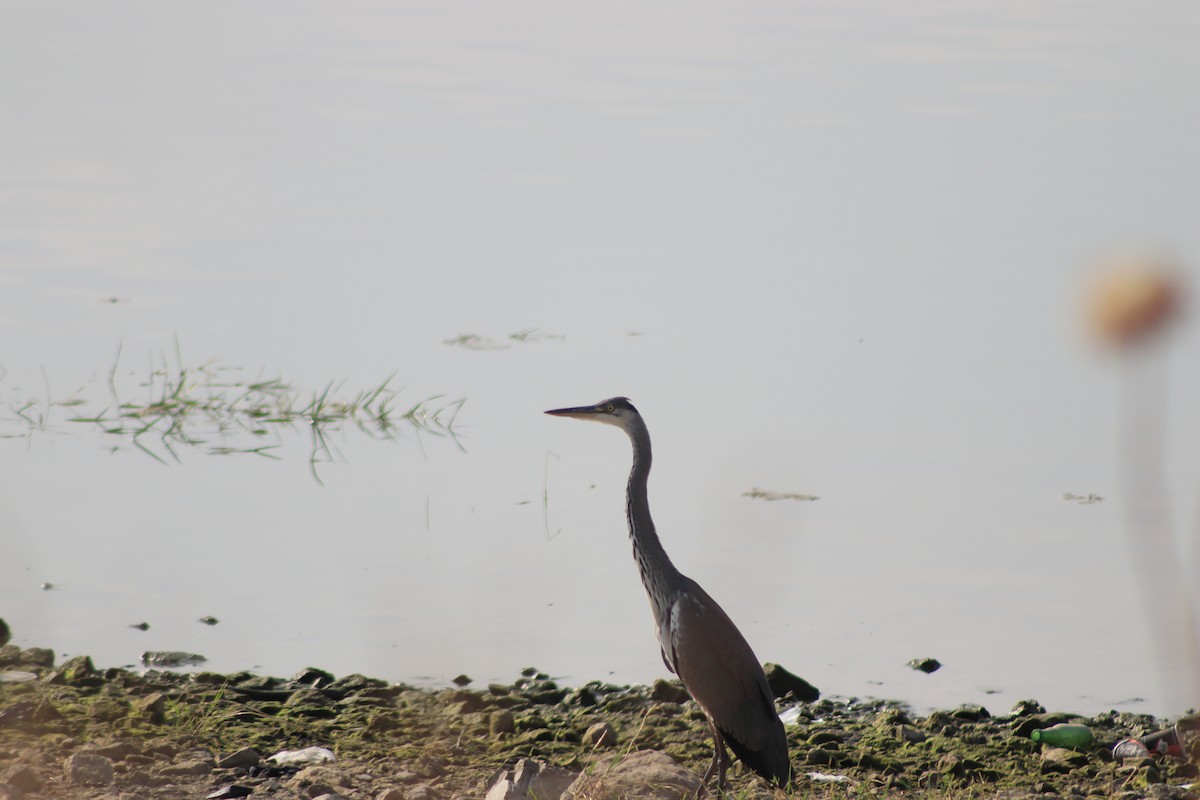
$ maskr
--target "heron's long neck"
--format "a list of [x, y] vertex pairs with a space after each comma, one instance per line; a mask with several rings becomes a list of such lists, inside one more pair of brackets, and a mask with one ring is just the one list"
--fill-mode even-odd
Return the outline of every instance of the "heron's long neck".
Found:
[[649, 510], [647, 490], [648, 477], [651, 465], [651, 448], [648, 433], [643, 424], [628, 431], [633, 445], [633, 462], [627, 489], [627, 517], [634, 555], [642, 580], [658, 618], [660, 613], [671, 600], [671, 587], [678, 585], [677, 578], [679, 574], [664, 550], [657, 535]]

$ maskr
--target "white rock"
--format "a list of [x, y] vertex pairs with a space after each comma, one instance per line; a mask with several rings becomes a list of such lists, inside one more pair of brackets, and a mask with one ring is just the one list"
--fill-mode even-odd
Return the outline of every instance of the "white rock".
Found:
[[267, 759], [279, 765], [309, 765], [335, 761], [336, 757], [330, 749], [314, 746], [299, 750], [289, 751], [280, 751]]
[[490, 787], [484, 800], [558, 800], [579, 774], [530, 759], [521, 759], [515, 766], [502, 772]]

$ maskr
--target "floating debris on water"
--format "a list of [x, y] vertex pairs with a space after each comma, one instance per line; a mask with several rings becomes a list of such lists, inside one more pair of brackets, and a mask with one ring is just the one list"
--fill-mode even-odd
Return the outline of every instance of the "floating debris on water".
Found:
[[789, 500], [798, 501], [815, 501], [820, 499], [819, 496], [808, 494], [789, 492], [776, 492], [757, 488], [753, 488], [742, 493], [742, 496], [769, 501]]
[[923, 658], [917, 659], [915, 658], [906, 663], [908, 666], [915, 670], [919, 670], [928, 674], [936, 671], [943, 666], [936, 658]]
[[205, 616], [198, 619], [198, 621], [206, 625], [213, 626], [217, 625], [219, 623], [219, 619], [214, 616]]
[[[466, 399], [446, 401], [442, 395], [400, 405], [400, 390], [391, 387], [395, 374], [373, 388], [341, 397], [342, 383], [330, 382], [321, 390], [301, 391], [278, 378], [244, 377], [240, 368], [220, 365], [211, 360], [198, 366], [186, 366], [177, 346], [174, 365], [164, 355], [132, 395], [118, 378], [121, 348], [107, 376], [107, 398], [102, 404], [79, 396], [83, 389], [62, 400], [46, 398], [8, 403], [11, 421], [0, 417], [0, 438], [28, 438], [51, 429], [50, 420], [59, 409], [71, 409], [64, 422], [91, 425], [113, 443], [114, 453], [127, 444], [164, 465], [180, 461], [183, 447], [202, 448], [212, 455], [255, 455], [278, 461], [284, 431], [305, 431], [311, 440], [310, 471], [318, 483], [317, 464], [333, 462], [340, 456], [328, 435], [352, 427], [373, 439], [394, 440], [406, 426], [416, 433], [445, 436], [458, 443], [453, 424]], [[4, 427], [6, 422], [15, 422], [19, 428], [11, 432]]]
[[[444, 344], [471, 350], [484, 351], [509, 349], [511, 345], [486, 336], [474, 333], [466, 333], [455, 337], [443, 340]], [[564, 335], [547, 333], [534, 328], [530, 328], [507, 335], [508, 342], [525, 343], [533, 343], [544, 341], [565, 339]]]
[[1063, 495], [1063, 501], [1073, 501], [1082, 504], [1093, 504], [1103, 502], [1105, 498], [1095, 494], [1089, 493], [1085, 495], [1076, 494], [1066, 491]]
[[482, 351], [491, 350], [507, 349], [508, 345], [496, 341], [478, 334], [470, 333], [468, 334], [462, 334], [456, 337], [443, 340], [443, 343], [448, 345], [462, 347], [466, 349]]
[[139, 623], [129, 625], [129, 627], [143, 631], [147, 631], [150, 627], [149, 623], [143, 621]]

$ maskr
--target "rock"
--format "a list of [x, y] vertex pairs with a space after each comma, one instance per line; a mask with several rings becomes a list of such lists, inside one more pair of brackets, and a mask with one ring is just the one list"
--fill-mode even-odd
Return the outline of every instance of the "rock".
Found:
[[379, 793], [374, 800], [406, 800], [406, 795], [401, 790], [394, 788], [388, 788]]
[[985, 707], [979, 705], [965, 704], [951, 711], [951, 716], [957, 719], [972, 722], [990, 718], [991, 716]]
[[247, 769], [258, 765], [261, 761], [261, 757], [259, 753], [255, 748], [249, 747], [245, 747], [218, 760], [216, 764], [217, 768], [226, 769], [240, 768]]
[[290, 682], [307, 686], [318, 689], [331, 685], [335, 682], [335, 676], [330, 672], [316, 668], [311, 667], [307, 667], [293, 676]]
[[21, 648], [14, 644], [5, 644], [0, 647], [0, 667], [10, 667], [19, 665], [21, 662]]
[[656, 679], [653, 684], [650, 697], [654, 701], [658, 702], [685, 703], [690, 699], [690, 695], [680, 681], [669, 681], [662, 679]]
[[821, 697], [818, 689], [810, 683], [777, 664], [770, 662], [763, 666], [771, 690], [776, 698], [784, 698], [790, 691], [797, 700], [803, 702], [816, 702]]
[[474, 713], [481, 710], [485, 704], [483, 697], [478, 693], [467, 690], [453, 690], [446, 693], [446, 699], [448, 703], [457, 713], [462, 714]]
[[49, 668], [53, 666], [54, 662], [54, 651], [48, 648], [31, 647], [21, 651], [21, 662], [26, 665], [32, 666]]
[[18, 645], [9, 643], [0, 647], [0, 668], [21, 666], [34, 667], [52, 667], [54, 662], [54, 651], [44, 648], [29, 648], [22, 650]]
[[1021, 717], [1039, 714], [1044, 714], [1047, 710], [1038, 701], [1031, 699], [1019, 700], [1013, 707], [1012, 711], [1015, 716]]
[[451, 682], [458, 687], [464, 687], [472, 683], [472, 679], [468, 676], [464, 674], [460, 674], [453, 678]]
[[552, 680], [536, 680], [522, 690], [521, 694], [532, 703], [544, 705], [556, 705], [565, 698], [567, 691], [560, 688]]
[[191, 666], [203, 663], [208, 659], [202, 655], [180, 651], [145, 651], [141, 657], [141, 662], [147, 666], [166, 667], [174, 667]]
[[0, 647], [8, 644], [11, 638], [11, 631], [4, 619], [0, 618]]
[[936, 671], [943, 666], [936, 658], [926, 658], [915, 658], [906, 663], [908, 666], [915, 670], [919, 670], [928, 674]]
[[1089, 760], [1087, 755], [1067, 748], [1050, 747], [1044, 749], [1041, 756], [1043, 762], [1050, 762], [1068, 765], [1071, 768], [1085, 766]]
[[88, 655], [74, 657], [65, 662], [56, 670], [55, 674], [51, 680], [56, 683], [60, 682], [75, 686], [80, 686], [99, 682], [96, 670], [92, 661]]
[[0, 782], [0, 800], [23, 800], [24, 794], [19, 788], [7, 783]]
[[39, 701], [20, 701], [0, 709], [0, 728], [20, 722], [46, 723], [63, 719], [61, 713], [48, 701], [43, 699]]
[[492, 736], [503, 734], [512, 733], [515, 729], [515, 718], [511, 711], [505, 710], [493, 711], [489, 716], [489, 732]]
[[589, 727], [585, 732], [583, 736], [583, 744], [591, 746], [595, 748], [605, 748], [617, 745], [617, 736], [615, 730], [606, 722], [597, 722]]
[[328, 794], [335, 794], [341, 791], [351, 791], [353, 782], [339, 769], [325, 764], [314, 765], [303, 768], [291, 778], [290, 783], [302, 789], [301, 793], [304, 797], [313, 798]]
[[915, 727], [905, 724], [895, 726], [895, 733], [897, 738], [904, 742], [916, 744], [926, 741], [928, 737], [926, 733]]
[[154, 692], [137, 700], [134, 705], [134, 711], [151, 724], [160, 725], [165, 721], [165, 695], [160, 692]]
[[243, 785], [235, 784], [226, 784], [205, 796], [205, 800], [228, 800], [247, 796], [253, 792], [252, 788]]
[[616, 757], [602, 761], [591, 775], [581, 774], [563, 794], [561, 800], [624, 800], [631, 797], [640, 800], [678, 800], [694, 796], [701, 783], [700, 776], [686, 769], [665, 753], [654, 751], [639, 751], [623, 759]]
[[17, 788], [23, 793], [37, 793], [42, 787], [44, 782], [39, 773], [30, 766], [23, 764], [17, 764], [8, 770], [0, 780], [0, 784], [6, 784]]
[[384, 689], [388, 687], [387, 682], [380, 679], [367, 677], [360, 674], [354, 673], [338, 679], [322, 689], [325, 694], [335, 700], [340, 700], [352, 693], [359, 692], [369, 689]]
[[295, 708], [299, 707], [324, 708], [331, 707], [335, 702], [319, 690], [308, 688], [302, 688], [292, 693], [284, 703], [284, 707]]
[[159, 771], [161, 775], [173, 777], [204, 777], [211, 773], [213, 768], [212, 764], [206, 761], [198, 760], [194, 760], [175, 764], [164, 767]]
[[105, 786], [112, 783], [114, 776], [113, 763], [110, 759], [90, 753], [78, 752], [67, 758], [64, 763], [64, 775], [68, 783], [87, 785]]
[[219, 623], [219, 619], [214, 616], [202, 616], [198, 621], [206, 625], [213, 626]]
[[442, 794], [431, 786], [426, 785], [422, 785], [413, 788], [407, 793], [408, 800], [441, 800]]
[[488, 790], [484, 800], [558, 800], [563, 793], [575, 780], [579, 773], [573, 772], [532, 759], [522, 758], [511, 768], [503, 770], [496, 776]]
[[570, 692], [564, 700], [567, 705], [577, 705], [583, 707], [592, 707], [599, 704], [600, 698], [594, 690], [586, 686], [575, 689]]
[[326, 792], [313, 797], [312, 800], [352, 800], [348, 796], [335, 791], [333, 792]]
[[130, 742], [121, 741], [112, 743], [98, 745], [90, 748], [88, 752], [105, 757], [115, 762], [124, 760], [138, 751]]

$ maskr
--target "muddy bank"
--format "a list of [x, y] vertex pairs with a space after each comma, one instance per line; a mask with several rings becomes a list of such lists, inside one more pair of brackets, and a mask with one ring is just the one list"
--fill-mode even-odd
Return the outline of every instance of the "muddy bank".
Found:
[[[612, 767], [644, 750], [663, 752], [687, 769], [701, 774], [712, 754], [703, 717], [676, 682], [628, 687], [595, 682], [569, 689], [530, 669], [511, 683], [429, 691], [359, 675], [337, 676], [312, 668], [287, 679], [240, 673], [98, 670], [83, 656], [55, 666], [50, 650], [0, 647], [0, 800], [51, 798], [251, 798], [386, 800], [448, 800], [484, 797], [498, 775], [525, 757], [575, 773]], [[1112, 712], [1087, 718], [1049, 712], [1030, 700], [1012, 710], [965, 707], [918, 716], [896, 702], [781, 702], [797, 776], [796, 796], [1065, 796], [1186, 797], [1199, 772], [1186, 758], [1159, 753], [1118, 762], [1110, 754], [1113, 743], [1162, 729], [1166, 723], [1145, 715]], [[1083, 723], [1091, 730], [1095, 742], [1076, 751], [1033, 742], [1030, 732], [1061, 722]], [[733, 793], [742, 799], [773, 795], [764, 783], [734, 767]], [[333, 759], [280, 763], [272, 755], [314, 747], [326, 749]]]

